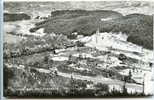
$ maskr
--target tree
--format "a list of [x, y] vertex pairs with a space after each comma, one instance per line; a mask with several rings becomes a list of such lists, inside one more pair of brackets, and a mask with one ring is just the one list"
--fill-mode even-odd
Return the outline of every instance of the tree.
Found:
[[108, 92], [109, 90], [109, 88], [107, 84], [97, 83], [95, 86], [97, 90], [102, 91]]
[[150, 62], [149, 65], [151, 68], [153, 65], [153, 63]]
[[4, 89], [7, 89], [9, 85], [10, 80], [14, 77], [14, 73], [12, 69], [7, 68], [7, 67], [4, 63]]
[[49, 56], [45, 56], [44, 58], [44, 62], [47, 63], [49, 62]]
[[72, 55], [68, 55], [70, 56], [68, 57], [70, 62], [72, 59]]
[[123, 89], [123, 93], [124, 95], [128, 94], [127, 91], [126, 85], [127, 77], [124, 77], [124, 82]]
[[51, 59], [49, 61], [51, 66], [52, 64], [53, 66], [54, 61]]
[[127, 59], [126, 55], [122, 54], [119, 54], [119, 55], [118, 59], [121, 60], [122, 60], [122, 61]]
[[79, 54], [79, 55], [78, 59], [81, 60], [82, 60], [83, 57], [82, 54]]
[[79, 41], [76, 42], [77, 47], [83, 47], [84, 45], [85, 44]]
[[129, 79], [129, 81], [132, 77], [132, 73], [130, 69], [129, 71], [129, 77], [128, 75]]
[[54, 73], [57, 77], [58, 74], [56, 70]]
[[33, 66], [36, 67], [40, 67], [41, 66], [40, 62], [37, 61], [33, 63]]
[[66, 36], [68, 37], [66, 38], [72, 39], [76, 39], [77, 37], [77, 35], [75, 34], [70, 34]]

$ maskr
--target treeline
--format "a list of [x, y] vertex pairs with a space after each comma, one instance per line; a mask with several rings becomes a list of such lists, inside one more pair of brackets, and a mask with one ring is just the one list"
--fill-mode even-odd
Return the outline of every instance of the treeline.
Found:
[[24, 56], [32, 55], [33, 54], [45, 52], [50, 51], [54, 51], [55, 49], [56, 48], [51, 48], [47, 46], [46, 47], [42, 47], [38, 48], [40, 47], [36, 48], [23, 48], [19, 51], [10, 51], [10, 52], [6, 50], [4, 50], [3, 54], [3, 58], [6, 59], [19, 57]]
[[[85, 70], [87, 69], [83, 70], [78, 70], [72, 67], [68, 67], [67, 65], [63, 66], [58, 66], [57, 69], [62, 72], [67, 73], [73, 73], [71, 72], [75, 73], [85, 76], [97, 76], [96, 72], [91, 70]], [[73, 66], [76, 67], [78, 66]]]
[[27, 20], [31, 19], [32, 18], [28, 15], [24, 13], [16, 13], [18, 14], [14, 13], [4, 13], [4, 22], [13, 21], [26, 20]]
[[4, 59], [23, 56], [31, 55], [36, 53], [40, 53], [44, 52], [51, 51], [55, 52], [55, 49], [61, 49], [66, 48], [73, 47], [77, 45], [77, 46], [81, 46], [82, 45], [78, 42], [75, 43], [70, 41], [68, 38], [63, 35], [60, 35], [54, 36], [47, 35], [43, 37], [36, 37], [38, 38], [33, 37], [29, 37], [21, 42], [19, 43], [21, 44], [10, 44], [4, 43], [4, 51], [3, 56], [4, 54]]
[[85, 89], [80, 89], [82, 90], [76, 89], [71, 89], [67, 92], [62, 90], [63, 91], [56, 90], [48, 91], [44, 90], [40, 91], [32, 91], [34, 90], [28, 91], [17, 91], [13, 92], [9, 91], [7, 93], [7, 97], [13, 97], [24, 98], [22, 97], [27, 98], [34, 98], [32, 97], [37, 98], [90, 98], [88, 97], [93, 98], [109, 98], [118, 97], [116, 98], [121, 97], [130, 97], [128, 98], [135, 97], [144, 97], [153, 96], [151, 95], [146, 95], [143, 93], [128, 93], [127, 91], [123, 92], [117, 91], [118, 90], [114, 90], [110, 92], [105, 92], [101, 90]]

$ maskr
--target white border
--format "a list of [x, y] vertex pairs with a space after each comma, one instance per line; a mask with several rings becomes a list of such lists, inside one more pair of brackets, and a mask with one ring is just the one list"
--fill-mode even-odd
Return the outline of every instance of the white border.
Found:
[[0, 25], [1, 23], [0, 28], [0, 100], [4, 100], [3, 95], [3, 0], [1, 0], [0, 3]]
[[[0, 86], [1, 91], [0, 96], [0, 100], [4, 100], [3, 96], [2, 98], [3, 92], [3, 2], [62, 2], [69, 1], [73, 2], [80, 1], [86, 1], [90, 2], [99, 1], [143, 1], [150, 2], [154, 2], [154, 0], [0, 0], [0, 13], [1, 11], [0, 16], [0, 24], [1, 22], [0, 29], [0, 48], [1, 46], [0, 51], [0, 56], [1, 54], [0, 63], [0, 73], [1, 71], [0, 76], [0, 81], [1, 79]], [[106, 99], [109, 100], [120, 100], [118, 99], [125, 100], [154, 100], [154, 95], [153, 97], [145, 98], [120, 98]], [[72, 99], [75, 100], [90, 100], [88, 99]], [[106, 98], [102, 99], [104, 98], [100, 99], [91, 99], [94, 100], [103, 100]], [[23, 99], [26, 100], [39, 100], [37, 99]], [[44, 100], [52, 100], [50, 99], [41, 99]], [[18, 100], [16, 99], [10, 99], [13, 100]], [[62, 100], [66, 100], [68, 99], [64, 99]], [[153, 32], [154, 33], [154, 30], [153, 28]], [[154, 15], [153, 18], [154, 20]], [[153, 36], [154, 36], [154, 34], [153, 33]], [[60, 99], [55, 99], [58, 100]], [[71, 98], [70, 100], [72, 100]], [[153, 22], [154, 24], [154, 21]], [[153, 44], [154, 46], [154, 43]]]
[[86, 1], [90, 2], [97, 1], [143, 1], [154, 2], [154, 0], [4, 0], [4, 2], [41, 2], [52, 1], [56, 2], [54, 1], [59, 2], [70, 1], [74, 2], [75, 1]]

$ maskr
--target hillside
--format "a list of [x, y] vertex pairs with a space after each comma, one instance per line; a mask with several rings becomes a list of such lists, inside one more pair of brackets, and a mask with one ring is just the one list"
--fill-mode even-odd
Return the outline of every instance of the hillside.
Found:
[[51, 17], [44, 21], [36, 24], [36, 27], [31, 29], [30, 31], [33, 32], [39, 29], [40, 28], [44, 28], [44, 32], [48, 33], [52, 33], [53, 32], [59, 34], [71, 35], [71, 33], [76, 32], [81, 35], [85, 35], [84, 36], [88, 35], [92, 35], [98, 28], [99, 27], [101, 32], [120, 32], [124, 33], [128, 35], [128, 41], [144, 47], [149, 49], [153, 49], [152, 43], [153, 37], [152, 39], [153, 34], [152, 30], [153, 22], [152, 16], [140, 14], [132, 14], [124, 16], [123, 16], [119, 13], [113, 11], [101, 10], [96, 11], [76, 10], [64, 10], [60, 11], [56, 11], [51, 13]]
[[106, 31], [109, 32], [119, 32], [126, 33], [128, 36], [127, 41], [131, 42], [138, 45], [142, 46], [149, 49], [153, 49], [153, 21], [152, 16], [145, 15], [141, 14], [132, 14], [125, 16], [121, 18], [113, 20], [109, 22], [102, 22], [100, 26], [101, 31], [106, 32]]
[[70, 35], [73, 32], [78, 32], [79, 34], [86, 35], [90, 35], [94, 33], [97, 28], [99, 24], [101, 18], [106, 18], [111, 17], [113, 19], [117, 18], [122, 17], [122, 14], [121, 14], [117, 12], [105, 10], [85, 11], [87, 10], [63, 10], [59, 11], [56, 11], [51, 13], [51, 18], [47, 18], [49, 19], [43, 22], [37, 23], [35, 28], [33, 28], [29, 31], [35, 31], [40, 28], [44, 28], [44, 31], [47, 33], [52, 33], [50, 32], [58, 33], [62, 33], [66, 35]]

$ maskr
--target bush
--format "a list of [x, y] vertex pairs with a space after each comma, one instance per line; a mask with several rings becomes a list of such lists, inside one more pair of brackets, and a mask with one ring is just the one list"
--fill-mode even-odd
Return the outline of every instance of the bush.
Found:
[[108, 92], [109, 90], [109, 86], [106, 84], [98, 83], [95, 85], [94, 86], [97, 90], [102, 91]]

